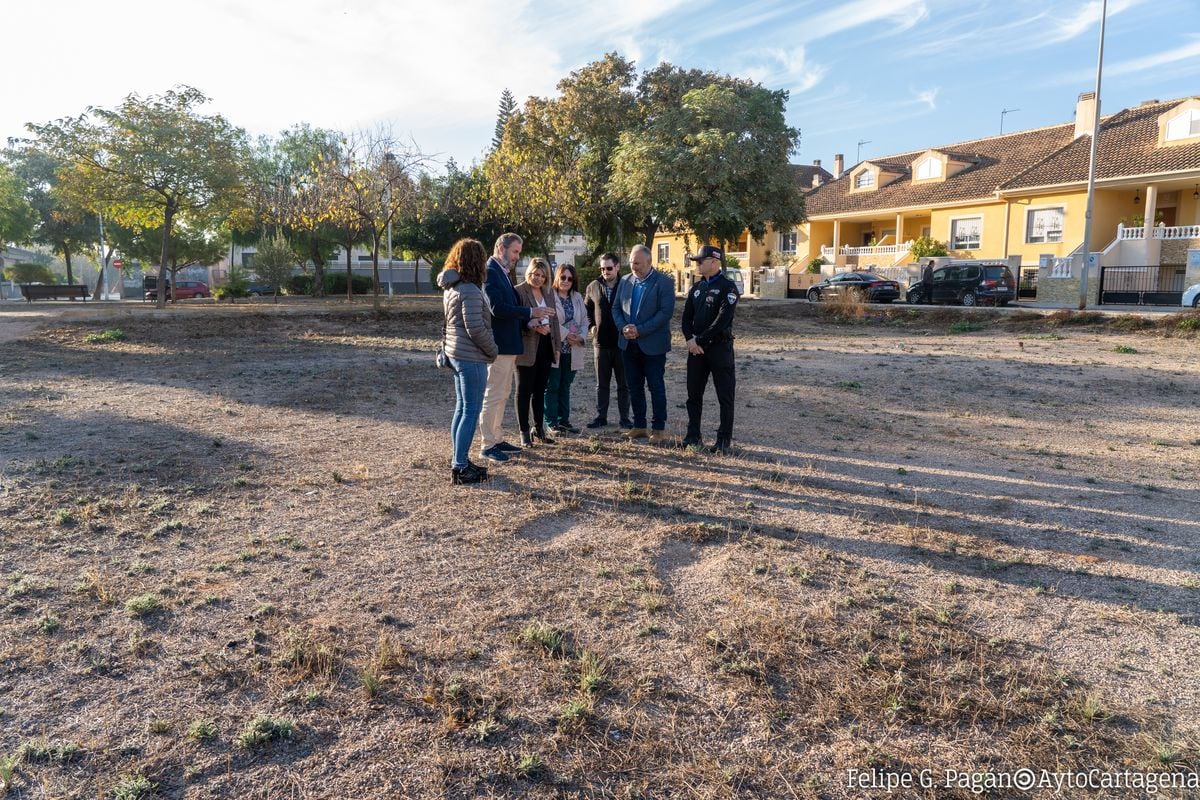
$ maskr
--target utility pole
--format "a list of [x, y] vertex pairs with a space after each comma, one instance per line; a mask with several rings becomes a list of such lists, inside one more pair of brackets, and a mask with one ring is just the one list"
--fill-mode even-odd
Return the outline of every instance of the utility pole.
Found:
[[1019, 107], [1011, 109], [1006, 108], [1001, 111], [1000, 134], [1003, 134], [1004, 128], [1005, 116], [1009, 113], [1020, 111]]
[[[1083, 246], [1084, 262], [1081, 270], [1079, 302], [1078, 307], [1081, 311], [1086, 308], [1088, 296], [1088, 280], [1091, 263], [1090, 241], [1093, 219], [1094, 195], [1098, 140], [1101, 112], [1101, 83], [1107, 4], [1107, 0], [1102, 0], [1101, 20], [1096, 74], [1095, 109], [1093, 127], [1091, 136]], [[1146, 221], [1145, 226], [1148, 238], [1152, 221]]]

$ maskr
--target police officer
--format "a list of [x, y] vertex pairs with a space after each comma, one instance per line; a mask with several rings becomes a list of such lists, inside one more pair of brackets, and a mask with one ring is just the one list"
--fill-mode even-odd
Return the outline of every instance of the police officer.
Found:
[[702, 446], [700, 429], [704, 393], [711, 374], [720, 409], [720, 421], [714, 446], [709, 450], [714, 453], [728, 453], [731, 447], [734, 414], [735, 372], [732, 325], [739, 294], [736, 285], [723, 273], [723, 253], [720, 248], [706, 245], [688, 260], [696, 262], [701, 278], [689, 291], [682, 318], [682, 330], [689, 354], [687, 364], [687, 393], [688, 429], [683, 446]]

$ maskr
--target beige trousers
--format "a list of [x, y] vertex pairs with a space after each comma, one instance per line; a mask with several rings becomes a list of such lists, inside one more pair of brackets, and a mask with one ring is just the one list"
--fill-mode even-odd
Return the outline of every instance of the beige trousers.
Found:
[[499, 355], [493, 363], [489, 365], [486, 390], [480, 415], [479, 426], [482, 450], [486, 450], [503, 441], [503, 417], [512, 395], [515, 372], [516, 355]]

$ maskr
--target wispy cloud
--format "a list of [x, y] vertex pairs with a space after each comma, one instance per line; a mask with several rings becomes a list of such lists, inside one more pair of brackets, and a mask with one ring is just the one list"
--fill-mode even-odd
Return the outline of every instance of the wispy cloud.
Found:
[[914, 92], [914, 101], [919, 104], [925, 104], [930, 112], [937, 109], [936, 101], [941, 87], [934, 87]]
[[795, 94], [806, 92], [818, 85], [827, 73], [826, 67], [808, 62], [806, 49], [803, 45], [789, 49], [775, 48], [767, 50], [766, 54], [770, 60], [769, 64], [761, 64], [751, 68], [751, 78], [767, 85], [786, 89]]
[[[1193, 35], [1190, 42], [1178, 47], [1153, 53], [1140, 57], [1107, 64], [1103, 67], [1103, 75], [1105, 79], [1144, 74], [1155, 79], [1161, 78], [1164, 68], [1174, 67], [1173, 74], [1176, 75], [1200, 72], [1200, 36]], [[1044, 84], [1052, 86], [1082, 84], [1094, 79], [1095, 74], [1094, 69], [1082, 69], [1057, 76]]]
[[[1036, 24], [1038, 33], [1031, 39], [1031, 44], [1042, 46], [1064, 42], [1074, 39], [1100, 23], [1102, 7], [1101, 0], [1089, 0], [1073, 10], [1064, 10], [1053, 13], [1044, 12], [1031, 21]], [[1147, 0], [1113, 0], [1108, 5], [1107, 15], [1110, 19], [1121, 13], [1144, 3]]]
[[811, 42], [841, 33], [865, 25], [881, 21], [890, 22], [893, 26], [891, 32], [900, 33], [910, 29], [928, 16], [929, 10], [924, 0], [855, 0], [829, 9], [795, 23], [802, 40]]

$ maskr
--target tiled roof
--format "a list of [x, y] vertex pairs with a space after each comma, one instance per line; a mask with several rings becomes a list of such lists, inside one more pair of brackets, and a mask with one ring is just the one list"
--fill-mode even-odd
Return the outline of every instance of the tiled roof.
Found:
[[[1154, 102], [1123, 110], [1103, 120], [1097, 146], [1097, 179], [1200, 169], [1200, 142], [1158, 147], [1159, 116], [1185, 100], [1173, 100], [1164, 102]], [[1090, 154], [1090, 138], [1085, 136], [1069, 143], [1058, 152], [1011, 179], [1004, 185], [1003, 189], [1018, 189], [1086, 181]]]
[[[912, 151], [869, 160], [875, 164], [904, 174], [872, 191], [851, 193], [850, 168], [838, 179], [825, 184], [808, 195], [806, 202], [808, 216], [932, 205], [990, 197], [1006, 182], [1070, 143], [1074, 130], [1072, 123]], [[940, 182], [913, 184], [908, 176], [913, 159], [930, 149], [951, 154], [957, 160], [974, 162], [970, 166]]]
[[832, 174], [819, 165], [800, 165], [792, 164], [790, 166], [793, 171], [793, 176], [797, 183], [805, 193], [812, 191], [812, 181], [814, 175], [819, 174], [823, 183], [832, 179]]

